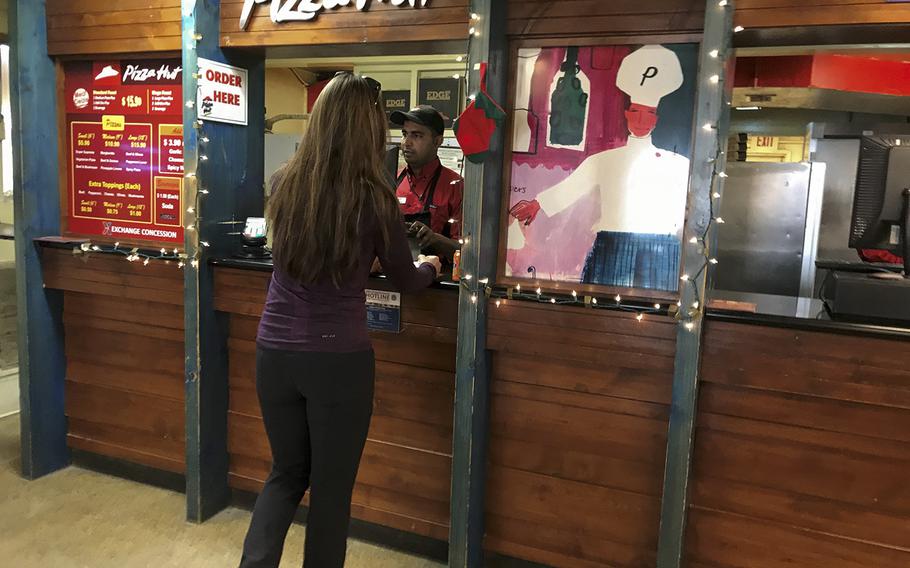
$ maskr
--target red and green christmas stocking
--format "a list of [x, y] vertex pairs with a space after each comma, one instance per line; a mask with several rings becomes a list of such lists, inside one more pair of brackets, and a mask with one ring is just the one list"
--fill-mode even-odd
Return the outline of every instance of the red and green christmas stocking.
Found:
[[480, 91], [459, 117], [454, 121], [453, 129], [462, 151], [467, 159], [474, 163], [482, 163], [489, 153], [491, 139], [496, 130], [502, 126], [506, 116], [505, 111], [486, 93], [486, 78], [487, 64], [483, 62], [480, 66]]

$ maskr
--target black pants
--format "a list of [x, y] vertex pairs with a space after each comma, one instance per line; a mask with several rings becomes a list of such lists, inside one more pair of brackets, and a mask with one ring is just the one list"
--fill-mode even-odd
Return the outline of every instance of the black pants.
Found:
[[345, 560], [352, 493], [371, 418], [375, 367], [373, 351], [340, 354], [274, 350], [258, 347], [256, 357], [256, 384], [265, 426], [273, 457], [272, 471], [256, 503], [251, 523], [245, 540], [241, 568], [278, 568], [286, 535], [301, 500], [309, 487], [310, 497], [306, 532], [304, 568], [342, 568]]

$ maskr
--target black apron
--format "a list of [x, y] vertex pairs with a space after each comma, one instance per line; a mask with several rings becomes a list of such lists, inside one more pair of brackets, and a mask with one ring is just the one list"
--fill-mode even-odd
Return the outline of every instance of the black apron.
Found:
[[[443, 166], [440, 165], [430, 182], [422, 203], [423, 208], [419, 213], [404, 214], [404, 218], [408, 227], [415, 222], [420, 222], [427, 226], [432, 228], [431, 223], [431, 209], [436, 188], [442, 173]], [[395, 188], [399, 187], [407, 175], [407, 169], [405, 169], [399, 174]], [[450, 224], [446, 223], [443, 228], [442, 234], [447, 238], [450, 238], [451, 231]]]

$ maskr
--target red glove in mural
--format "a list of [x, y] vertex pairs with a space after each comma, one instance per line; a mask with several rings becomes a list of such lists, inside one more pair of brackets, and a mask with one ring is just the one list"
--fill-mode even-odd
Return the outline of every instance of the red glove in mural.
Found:
[[541, 207], [537, 200], [527, 201], [529, 200], [522, 200], [515, 205], [510, 211], [510, 214], [519, 221], [527, 225], [534, 221], [534, 220], [540, 211]]

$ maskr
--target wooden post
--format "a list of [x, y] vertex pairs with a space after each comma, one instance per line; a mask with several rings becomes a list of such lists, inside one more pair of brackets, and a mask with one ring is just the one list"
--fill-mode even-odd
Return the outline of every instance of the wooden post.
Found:
[[[479, 281], [487, 278], [491, 281], [495, 280], [498, 246], [503, 160], [504, 132], [498, 132], [491, 144], [491, 153], [483, 164], [466, 163], [463, 215], [463, 236], [466, 241], [462, 250], [461, 270], [463, 286], [460, 292], [455, 405], [449, 548], [449, 567], [483, 567], [484, 509], [486, 473], [486, 453], [489, 424], [488, 407], [490, 371], [486, 340], [487, 300]], [[471, 12], [478, 17], [470, 23], [476, 29], [476, 36], [471, 38], [468, 61], [473, 65], [482, 62], [488, 62], [487, 87], [492, 98], [502, 102], [506, 95], [508, 60], [506, 49], [506, 2], [495, 0], [471, 0]], [[469, 93], [479, 91], [479, 73], [476, 67], [469, 73]]]
[[57, 79], [55, 67], [47, 52], [47, 29], [45, 1], [16, 0], [10, 3], [10, 66], [14, 183], [15, 238], [17, 291], [22, 474], [27, 478], [34, 479], [67, 466], [71, 460], [66, 441], [67, 430], [64, 403], [65, 364], [62, 320], [63, 294], [59, 291], [45, 290], [39, 252], [33, 241], [36, 237], [60, 235], [60, 211], [56, 85]]
[[[186, 232], [185, 247], [189, 259], [185, 270], [185, 354], [187, 519], [194, 522], [203, 522], [225, 507], [229, 501], [227, 436], [228, 382], [227, 315], [215, 312], [213, 268], [206, 261], [213, 256], [229, 256], [239, 249], [243, 222], [247, 216], [263, 216], [264, 125], [264, 93], [265, 69], [263, 55], [225, 54], [220, 47], [220, 2], [183, 0], [182, 38], [184, 111], [185, 205], [196, 211], [185, 216], [189, 228]], [[212, 122], [199, 123], [196, 105], [198, 61], [200, 57], [248, 69], [248, 127]]]
[[[701, 47], [695, 127], [696, 131], [692, 159], [688, 212], [684, 233], [684, 271], [693, 277], [681, 287], [681, 308], [685, 313], [697, 300], [704, 311], [707, 266], [703, 246], [714, 239], [700, 239], [711, 228], [713, 193], [717, 190], [716, 173], [722, 172], [726, 159], [726, 133], [728, 129], [730, 95], [732, 87], [732, 73], [728, 74], [727, 61], [732, 59], [733, 1], [707, 0], [704, 37]], [[703, 319], [700, 315], [689, 322], [680, 321], [678, 326], [672, 398], [662, 499], [657, 567], [662, 568], [680, 568], [684, 563], [686, 524], [689, 502], [688, 497], [696, 414]], [[694, 236], [700, 240], [697, 244], [688, 242]]]

